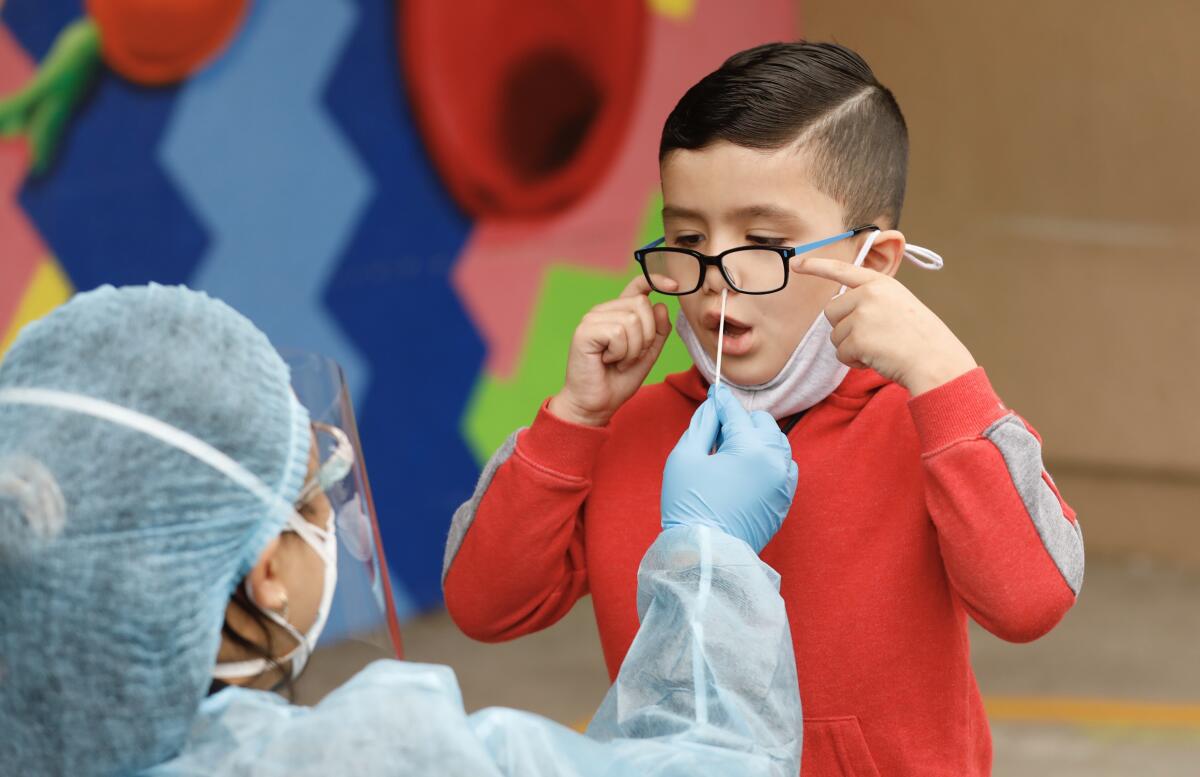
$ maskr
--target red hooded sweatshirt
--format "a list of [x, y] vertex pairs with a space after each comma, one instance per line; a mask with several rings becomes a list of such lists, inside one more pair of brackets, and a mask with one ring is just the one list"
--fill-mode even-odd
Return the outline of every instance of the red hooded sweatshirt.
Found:
[[[803, 777], [834, 775], [988, 775], [991, 767], [991, 736], [970, 661], [967, 615], [1000, 638], [1025, 643], [1048, 632], [1074, 603], [1083, 577], [1083, 544], [1075, 517], [1042, 467], [1040, 437], [1000, 402], [981, 368], [916, 398], [871, 370], [853, 370], [831, 396], [807, 412], [788, 434], [800, 476], [791, 512], [760, 557], [779, 572], [793, 638], [804, 714]], [[464, 633], [484, 641], [507, 640], [545, 628], [564, 616], [581, 596], [591, 593], [609, 674], [614, 678], [639, 626], [636, 611], [636, 570], [660, 528], [660, 493], [664, 463], [708, 389], [695, 368], [639, 390], [603, 428], [573, 425], [542, 409], [531, 427], [513, 434], [485, 469], [475, 496], [456, 513], [446, 554], [444, 590], [448, 610]]]

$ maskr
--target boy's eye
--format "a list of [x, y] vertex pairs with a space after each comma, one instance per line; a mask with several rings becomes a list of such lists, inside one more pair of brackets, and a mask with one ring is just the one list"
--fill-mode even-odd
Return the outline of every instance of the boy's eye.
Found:
[[673, 240], [675, 246], [682, 247], [694, 247], [700, 244], [702, 236], [695, 234], [688, 234], [686, 235], [678, 235]]
[[771, 237], [756, 235], [748, 235], [747, 239], [751, 244], [776, 247], [782, 246], [786, 243], [786, 239], [781, 237]]

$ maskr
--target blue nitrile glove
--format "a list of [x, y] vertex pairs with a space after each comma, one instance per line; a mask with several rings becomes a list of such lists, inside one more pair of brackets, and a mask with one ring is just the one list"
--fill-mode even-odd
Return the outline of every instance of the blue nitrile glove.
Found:
[[[791, 457], [790, 444], [770, 414], [759, 410], [750, 415], [726, 388], [720, 387], [700, 406], [668, 459], [665, 469], [661, 497], [662, 522], [664, 530], [674, 526], [707, 525], [747, 542], [756, 552], [760, 552], [778, 530], [790, 507], [797, 483], [798, 467]], [[710, 454], [719, 432], [722, 438], [717, 453]]]

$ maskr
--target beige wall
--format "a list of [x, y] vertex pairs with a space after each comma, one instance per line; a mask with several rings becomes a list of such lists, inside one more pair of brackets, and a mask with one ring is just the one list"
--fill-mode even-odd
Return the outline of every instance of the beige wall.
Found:
[[944, 253], [948, 267], [937, 276], [906, 268], [901, 278], [950, 324], [989, 372], [1003, 397], [1043, 432], [1050, 469], [1082, 517], [1089, 554], [1144, 553], [1200, 566], [1200, 136], [1200, 4], [1156, 1], [1147, 3], [1071, 1], [984, 3], [938, 0], [805, 0], [802, 5], [803, 34], [811, 40], [835, 40], [859, 50], [896, 94], [908, 120], [912, 142], [908, 201], [902, 227], [910, 239]]

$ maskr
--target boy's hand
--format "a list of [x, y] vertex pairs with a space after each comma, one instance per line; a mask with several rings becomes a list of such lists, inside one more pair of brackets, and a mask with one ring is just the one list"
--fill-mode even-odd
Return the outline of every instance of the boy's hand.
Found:
[[[584, 316], [573, 336], [569, 353], [564, 387], [549, 403], [548, 410], [559, 417], [575, 423], [598, 426], [605, 425], [618, 408], [639, 388], [659, 356], [671, 329], [667, 307], [661, 303], [652, 306], [647, 296], [651, 290], [645, 278], [639, 274], [630, 281], [619, 298], [596, 306]], [[671, 288], [671, 280], [655, 278], [661, 288]]]
[[831, 338], [841, 362], [855, 368], [870, 368], [905, 387], [914, 397], [946, 383], [978, 366], [969, 351], [938, 317], [897, 280], [883, 273], [831, 259], [808, 257], [792, 260], [791, 271], [835, 281], [848, 287], [846, 292], [829, 303], [824, 310], [833, 327]]

